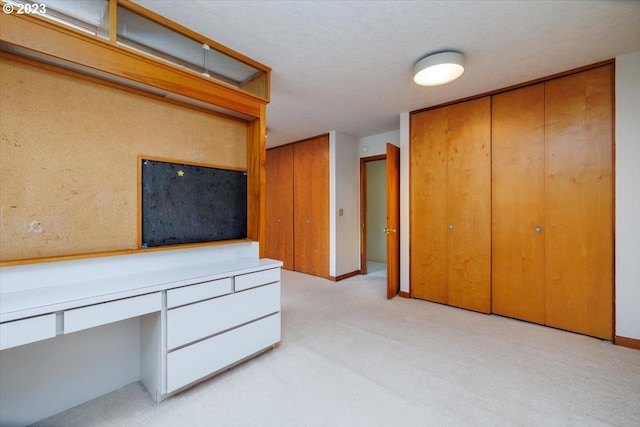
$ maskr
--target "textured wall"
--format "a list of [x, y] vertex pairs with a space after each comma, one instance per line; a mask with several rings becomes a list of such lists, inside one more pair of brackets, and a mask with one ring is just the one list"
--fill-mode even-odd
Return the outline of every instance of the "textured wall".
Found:
[[138, 228], [138, 193], [137, 156], [144, 155], [242, 168], [246, 167], [246, 123], [174, 105], [2, 57], [0, 61], [0, 86], [2, 90], [0, 109], [0, 257], [2, 261], [136, 248]]

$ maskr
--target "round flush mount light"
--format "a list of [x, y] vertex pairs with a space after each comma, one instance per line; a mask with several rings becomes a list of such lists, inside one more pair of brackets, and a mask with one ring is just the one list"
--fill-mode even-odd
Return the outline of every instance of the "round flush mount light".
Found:
[[417, 62], [414, 67], [414, 82], [419, 85], [424, 86], [434, 86], [448, 83], [460, 77], [464, 72], [464, 57], [461, 53], [450, 51], [446, 51], [426, 56]]

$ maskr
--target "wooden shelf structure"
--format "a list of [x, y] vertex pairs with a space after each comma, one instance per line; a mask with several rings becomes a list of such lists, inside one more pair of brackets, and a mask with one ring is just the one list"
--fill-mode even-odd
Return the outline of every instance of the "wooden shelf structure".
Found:
[[[0, 14], [0, 51], [13, 57], [25, 57], [45, 67], [53, 66], [76, 75], [84, 75], [93, 80], [98, 79], [127, 90], [149, 96], [159, 100], [243, 121], [246, 125], [247, 206], [248, 210], [247, 238], [259, 242], [262, 253], [265, 239], [265, 211], [266, 105], [269, 101], [270, 68], [126, 0], [108, 0], [108, 37], [94, 35], [37, 14]], [[126, 10], [140, 16], [199, 43], [256, 71], [255, 76], [244, 85], [237, 86], [144, 53], [120, 43], [117, 36], [118, 10]], [[101, 256], [106, 254], [100, 253], [86, 256]], [[4, 260], [1, 264], [16, 262]]]

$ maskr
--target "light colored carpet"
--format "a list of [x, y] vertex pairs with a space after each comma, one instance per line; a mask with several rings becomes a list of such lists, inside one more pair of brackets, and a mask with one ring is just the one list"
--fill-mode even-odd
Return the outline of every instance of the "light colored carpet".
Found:
[[387, 271], [387, 267], [386, 263], [383, 263], [371, 261], [367, 261], [367, 279], [386, 278]]
[[377, 271], [367, 276], [357, 276], [337, 283], [298, 273], [282, 271], [282, 345], [159, 404], [153, 403], [140, 384], [136, 383], [40, 422], [38, 426], [336, 426], [640, 426], [640, 351], [620, 347], [592, 338], [505, 318], [480, 314], [423, 301], [399, 298], [385, 300], [385, 276]]

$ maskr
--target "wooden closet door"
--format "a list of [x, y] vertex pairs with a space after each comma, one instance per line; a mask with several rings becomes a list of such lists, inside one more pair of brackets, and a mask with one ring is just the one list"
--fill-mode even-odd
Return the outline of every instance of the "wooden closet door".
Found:
[[329, 277], [329, 145], [328, 134], [319, 137], [294, 144], [294, 270], [322, 277]]
[[490, 312], [490, 238], [491, 234], [490, 221], [490, 143], [490, 98], [486, 97], [415, 114], [411, 116], [410, 172], [411, 224], [411, 296], [483, 312]]
[[449, 106], [448, 153], [448, 185], [449, 245], [448, 252], [449, 290], [449, 304], [456, 306], [486, 313], [491, 311], [491, 139], [491, 97], [486, 97]]
[[449, 299], [448, 246], [448, 216], [447, 141], [446, 137], [449, 126], [449, 109], [439, 108], [410, 115], [410, 288], [412, 297], [448, 304]]
[[545, 294], [544, 290], [545, 276], [545, 220], [544, 216], [545, 196], [545, 155], [544, 83], [492, 96], [492, 312], [541, 324], [545, 324]]
[[606, 339], [612, 339], [613, 327], [613, 183], [612, 179], [613, 161], [612, 127], [613, 123], [612, 82], [613, 65], [608, 65], [550, 81], [545, 83], [546, 157], [545, 197], [546, 201], [545, 257], [546, 271], [546, 323], [552, 326]]
[[265, 257], [283, 261], [283, 267], [290, 270], [294, 270], [293, 212], [293, 145], [279, 147], [267, 150], [266, 159], [266, 240]]

